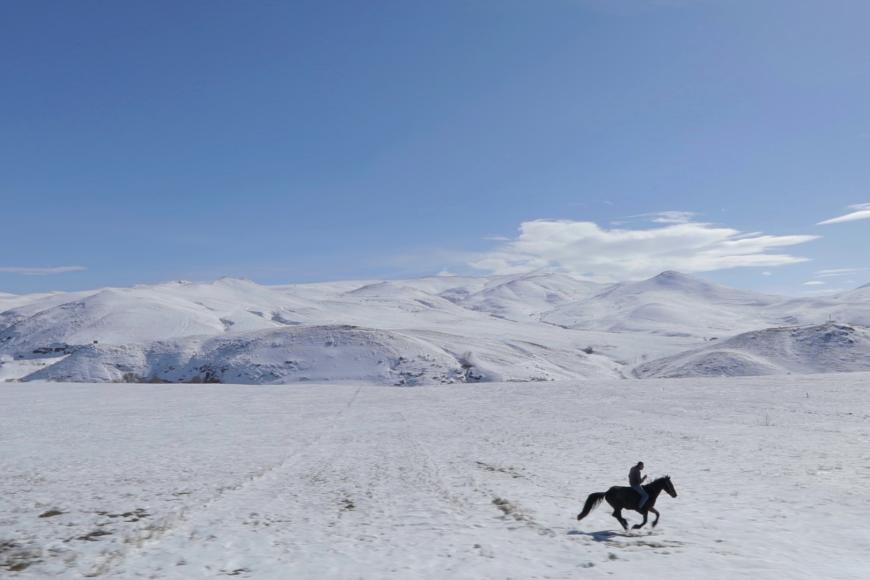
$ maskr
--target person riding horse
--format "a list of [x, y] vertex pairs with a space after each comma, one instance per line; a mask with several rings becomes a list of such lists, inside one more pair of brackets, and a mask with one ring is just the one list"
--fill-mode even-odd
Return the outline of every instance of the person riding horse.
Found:
[[[633, 526], [633, 530], [641, 528], [647, 523], [649, 513], [655, 514], [655, 519], [652, 523], [653, 527], [657, 525], [660, 515], [655, 507], [658, 497], [663, 491], [675, 499], [678, 495], [669, 475], [660, 477], [645, 485], [641, 483], [646, 480], [646, 476], [640, 476], [645, 464], [639, 461], [629, 472], [629, 481], [632, 487], [614, 486], [604, 492], [591, 493], [587, 498], [582, 511], [577, 516], [578, 521], [583, 520], [596, 507], [604, 500], [613, 508], [612, 516], [616, 518], [624, 529], [628, 529], [628, 523], [621, 513], [623, 509], [639, 512], [643, 517], [643, 521]], [[639, 493], [642, 498], [638, 505], [638, 497]]]

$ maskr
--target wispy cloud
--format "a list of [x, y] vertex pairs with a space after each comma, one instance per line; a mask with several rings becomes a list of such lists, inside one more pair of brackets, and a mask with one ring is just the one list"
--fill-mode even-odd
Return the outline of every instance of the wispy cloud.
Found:
[[690, 223], [697, 214], [695, 212], [687, 211], [663, 211], [648, 215], [653, 223], [671, 224]]
[[847, 222], [866, 219], [870, 219], [870, 203], [864, 203], [848, 206], [855, 211], [819, 222], [817, 225], [824, 225]]
[[624, 220], [640, 219], [654, 223], [669, 224], [679, 224], [692, 222], [694, 218], [698, 215], [696, 212], [671, 210], [664, 211], [645, 213], [627, 216], [622, 220], [612, 221], [611, 224], [616, 225], [622, 225], [628, 222]]
[[861, 272], [870, 271], [870, 268], [864, 267], [858, 268], [848, 268], [826, 269], [815, 271], [815, 277], [828, 278], [832, 277], [849, 276]]
[[517, 237], [469, 260], [469, 264], [476, 269], [499, 274], [512, 274], [541, 269], [550, 269], [567, 272], [585, 278], [606, 281], [643, 278], [670, 269], [686, 272], [703, 272], [739, 267], [772, 267], [804, 262], [807, 258], [774, 251], [818, 239], [814, 235], [769, 235], [758, 232], [747, 233], [731, 228], [699, 222], [666, 223], [660, 227], [644, 229], [605, 229], [593, 222], [562, 220], [536, 220], [522, 223]]
[[809, 296], [819, 296], [821, 297], [833, 295], [846, 291], [842, 288], [820, 287], [812, 286], [809, 288], [804, 289], [802, 293]]
[[806, 286], [817, 286], [826, 285], [826, 282], [818, 280], [812, 280], [810, 281], [804, 282], [805, 287]]
[[84, 271], [88, 268], [81, 266], [59, 266], [57, 267], [0, 267], [0, 273], [6, 273], [33, 276], [42, 276]]

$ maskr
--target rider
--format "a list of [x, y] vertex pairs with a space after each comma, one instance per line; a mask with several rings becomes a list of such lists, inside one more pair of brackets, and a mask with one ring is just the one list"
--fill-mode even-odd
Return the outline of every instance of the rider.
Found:
[[642, 482], [646, 479], [646, 475], [641, 476], [640, 472], [644, 469], [644, 465], [642, 461], [639, 461], [636, 465], [631, 468], [629, 474], [629, 481], [631, 488], [635, 490], [641, 497], [638, 509], [641, 509], [648, 499], [648, 495], [641, 485]]

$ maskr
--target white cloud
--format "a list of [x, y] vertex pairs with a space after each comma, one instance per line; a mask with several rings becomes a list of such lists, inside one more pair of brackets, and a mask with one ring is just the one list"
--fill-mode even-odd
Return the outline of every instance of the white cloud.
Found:
[[58, 274], [74, 272], [85, 271], [87, 268], [80, 266], [60, 266], [58, 267], [0, 267], [0, 273], [7, 273], [23, 275], [37, 276]]
[[846, 276], [870, 270], [870, 268], [863, 267], [861, 268], [846, 268], [828, 269], [818, 270], [815, 274], [816, 277], [831, 277]]
[[821, 296], [832, 295], [843, 292], [845, 289], [837, 288], [818, 288], [814, 287], [812, 288], [803, 290], [803, 294], [807, 295], [816, 296]]
[[844, 215], [818, 222], [818, 225], [824, 225], [847, 222], [866, 219], [870, 219], [870, 203], [863, 203], [849, 206], [853, 211]]
[[817, 286], [824, 285], [827, 283], [826, 282], [818, 280], [812, 280], [810, 281], [804, 282], [804, 285], [809, 286]]
[[819, 238], [811, 235], [794, 235], [774, 236], [756, 232], [746, 233], [730, 228], [699, 222], [671, 223], [648, 229], [605, 229], [592, 222], [563, 220], [536, 220], [522, 223], [516, 238], [470, 260], [470, 265], [476, 269], [499, 274], [522, 273], [539, 269], [554, 269], [590, 279], [605, 281], [644, 278], [666, 270], [676, 270], [684, 272], [703, 272], [738, 267], [771, 267], [804, 262], [807, 258], [771, 251], [803, 243]]
[[651, 222], [667, 224], [690, 223], [697, 214], [695, 212], [685, 211], [663, 211], [655, 214], [651, 214]]
[[768, 271], [763, 271], [761, 274], [764, 276], [771, 276], [773, 275], [772, 272]]
[[[667, 210], [663, 211], [639, 214], [627, 216], [627, 219], [633, 219], [640, 218], [654, 223], [671, 224], [689, 223], [698, 215], [696, 212], [686, 211]], [[612, 225], [622, 225], [628, 222], [622, 221], [612, 221]]]

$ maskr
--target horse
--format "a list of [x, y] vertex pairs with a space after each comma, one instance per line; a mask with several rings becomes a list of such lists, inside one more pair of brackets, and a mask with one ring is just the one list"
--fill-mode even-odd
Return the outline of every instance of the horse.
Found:
[[653, 507], [659, 495], [663, 490], [674, 498], [678, 496], [669, 475], [659, 478], [648, 484], [642, 486], [647, 493], [649, 498], [641, 509], [637, 507], [640, 501], [640, 495], [630, 487], [618, 486], [613, 486], [606, 492], [593, 493], [588, 496], [582, 512], [577, 517], [578, 522], [584, 518], [605, 499], [614, 509], [612, 514], [620, 523], [624, 529], [628, 530], [628, 522], [622, 517], [621, 510], [628, 509], [639, 512], [643, 517], [643, 521], [639, 524], [634, 525], [631, 529], [639, 529], [647, 523], [649, 511], [657, 515], [652, 524], [653, 528], [658, 524], [660, 513]]

